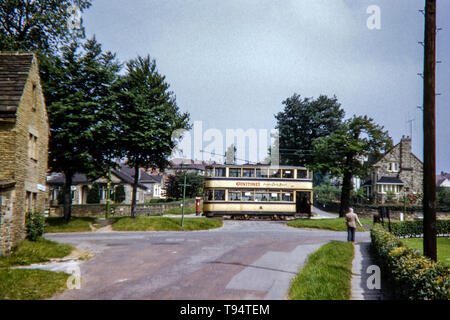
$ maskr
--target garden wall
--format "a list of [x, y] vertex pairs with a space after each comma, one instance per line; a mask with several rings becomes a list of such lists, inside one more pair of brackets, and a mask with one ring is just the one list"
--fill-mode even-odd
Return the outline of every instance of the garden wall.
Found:
[[[136, 216], [143, 216], [153, 214], [160, 214], [172, 209], [176, 208], [180, 208], [180, 204], [178, 201], [177, 203], [145, 204], [138, 204], [136, 207]], [[72, 216], [75, 217], [100, 216], [104, 216], [106, 212], [106, 204], [86, 204], [82, 205], [72, 205]], [[131, 213], [131, 205], [123, 204], [124, 205], [111, 204], [111, 216], [129, 216]], [[55, 206], [50, 208], [49, 213], [50, 216], [63, 216], [63, 206], [61, 205], [59, 206]], [[195, 205], [195, 200], [191, 200], [184, 203], [186, 207], [190, 206]]]
[[[357, 213], [360, 218], [368, 218], [372, 219], [375, 214], [378, 214], [378, 210], [376, 206], [370, 205], [365, 205], [357, 204], [352, 206], [355, 213]], [[423, 214], [421, 206], [406, 206], [406, 213], [404, 216], [404, 220], [414, 220], [423, 219]], [[339, 207], [341, 205], [337, 202], [329, 202], [325, 203], [316, 201], [314, 205], [318, 208], [322, 210], [335, 213], [339, 212]], [[400, 214], [403, 213], [403, 208], [400, 206], [387, 206], [390, 210], [390, 216], [392, 220], [400, 220]], [[444, 220], [450, 220], [450, 212], [441, 212], [439, 211], [436, 213], [437, 219]]]

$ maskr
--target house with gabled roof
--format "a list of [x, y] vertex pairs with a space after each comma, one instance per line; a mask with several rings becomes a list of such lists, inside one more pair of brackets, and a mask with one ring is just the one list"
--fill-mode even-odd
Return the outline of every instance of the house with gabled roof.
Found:
[[[86, 204], [89, 191], [96, 182], [99, 186], [99, 197], [100, 203], [105, 203], [107, 196], [107, 187], [106, 189], [107, 180], [104, 176], [96, 179], [91, 179], [83, 174], [78, 173], [74, 175], [72, 182], [72, 204]], [[144, 170], [140, 168], [137, 190], [137, 203], [144, 203], [149, 201], [154, 198], [162, 198], [161, 192], [163, 181], [161, 177], [149, 174]], [[131, 204], [132, 194], [132, 189], [134, 181], [134, 169], [122, 163], [117, 169], [111, 170], [111, 190], [122, 184], [125, 192], [125, 199], [120, 203]], [[50, 190], [49, 198], [52, 206], [60, 204], [58, 200], [58, 195], [61, 191], [65, 182], [65, 178], [63, 173], [52, 173], [47, 178], [47, 182], [49, 186]], [[114, 197], [110, 199], [114, 202]]]
[[365, 181], [362, 186], [365, 190], [367, 198], [371, 198], [374, 203], [382, 203], [386, 202], [388, 195], [392, 195], [393, 200], [399, 200], [402, 195], [410, 196], [422, 194], [423, 190], [423, 164], [421, 160], [411, 152], [411, 138], [403, 136], [400, 142], [389, 151], [377, 162], [372, 164], [368, 180]]
[[43, 213], [46, 207], [47, 195], [46, 176], [48, 159], [49, 121], [40, 81], [38, 63], [36, 56], [30, 53], [8, 53], [0, 52], [0, 254], [8, 253], [15, 245], [25, 237], [25, 220], [26, 212], [32, 210], [39, 211]]

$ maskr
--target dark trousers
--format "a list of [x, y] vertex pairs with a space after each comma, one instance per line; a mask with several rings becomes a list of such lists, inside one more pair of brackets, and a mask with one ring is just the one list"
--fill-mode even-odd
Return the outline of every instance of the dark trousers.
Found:
[[347, 236], [347, 241], [353, 241], [354, 243], [355, 239], [355, 232], [356, 228], [347, 227], [348, 237]]

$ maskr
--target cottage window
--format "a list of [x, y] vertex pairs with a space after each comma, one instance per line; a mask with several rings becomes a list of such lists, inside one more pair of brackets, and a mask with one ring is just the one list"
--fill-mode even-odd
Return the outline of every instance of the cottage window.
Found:
[[37, 137], [34, 135], [30, 133], [29, 132], [28, 141], [28, 150], [29, 158], [33, 160], [37, 161], [38, 148], [37, 147]]
[[32, 111], [36, 111], [37, 99], [37, 87], [35, 83], [33, 83], [32, 86], [32, 103], [31, 107]]
[[388, 171], [394, 172], [398, 172], [399, 170], [399, 164], [395, 162], [390, 162], [388, 167]]

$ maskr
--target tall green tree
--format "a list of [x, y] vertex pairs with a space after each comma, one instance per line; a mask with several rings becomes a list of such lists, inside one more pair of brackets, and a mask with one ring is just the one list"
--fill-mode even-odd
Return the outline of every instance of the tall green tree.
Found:
[[334, 133], [326, 137], [320, 138], [314, 141], [313, 146], [314, 150], [313, 154], [314, 158], [314, 162], [313, 169], [324, 173], [328, 172], [335, 177], [340, 177], [343, 179], [341, 197], [340, 209], [339, 213], [342, 218], [349, 209], [352, 186], [352, 177], [357, 176], [364, 179], [367, 175], [369, 170], [369, 164], [367, 160], [370, 158], [374, 162], [378, 161], [385, 152], [392, 148], [392, 140], [384, 127], [375, 123], [373, 119], [366, 116], [355, 116], [349, 119]]
[[[81, 18], [77, 15], [90, 6], [92, 1], [86, 0], [1, 0], [0, 4], [0, 50], [19, 51], [38, 51], [44, 53], [55, 53], [60, 46], [67, 45], [74, 36], [76, 38], [85, 36]], [[72, 21], [77, 25], [71, 25]], [[75, 18], [77, 21], [70, 20]]]
[[324, 95], [320, 95], [317, 99], [309, 98], [303, 98], [297, 93], [283, 101], [284, 106], [284, 110], [275, 115], [277, 122], [276, 128], [279, 130], [279, 146], [280, 164], [308, 166], [312, 164], [313, 160], [312, 150], [314, 140], [334, 133], [340, 126], [344, 117], [345, 113], [338, 102], [336, 97], [330, 98]]
[[64, 195], [64, 216], [67, 222], [71, 216], [71, 202], [70, 191], [73, 175], [78, 172], [93, 176], [105, 175], [105, 168], [113, 164], [112, 157], [119, 148], [117, 142], [114, 138], [118, 131], [115, 114], [109, 103], [108, 98], [111, 94], [111, 85], [116, 80], [120, 65], [112, 53], [103, 51], [100, 44], [93, 38], [82, 43], [75, 41], [67, 46], [63, 47], [61, 55], [53, 55], [41, 61], [41, 70], [50, 122], [49, 167], [54, 171], [63, 172], [65, 176]]
[[127, 63], [127, 73], [122, 76], [115, 87], [115, 100], [118, 112], [120, 124], [120, 132], [118, 136], [120, 140], [120, 145], [128, 161], [128, 165], [135, 169], [133, 186], [131, 216], [136, 217], [136, 197], [139, 178], [139, 168], [148, 168], [164, 170], [169, 164], [169, 157], [177, 142], [172, 136], [177, 129], [190, 129], [189, 113], [182, 113], [177, 105], [173, 92], [169, 91], [169, 85], [166, 81], [164, 76], [157, 71], [155, 60], [151, 60], [149, 56], [133, 59]]
[[192, 198], [197, 196], [201, 196], [203, 192], [204, 176], [198, 174], [193, 172], [188, 173], [179, 171], [173, 175], [169, 175], [168, 179], [165, 184], [164, 188], [166, 195], [170, 198], [180, 199], [183, 195], [183, 191], [184, 177], [186, 175], [186, 198]]

